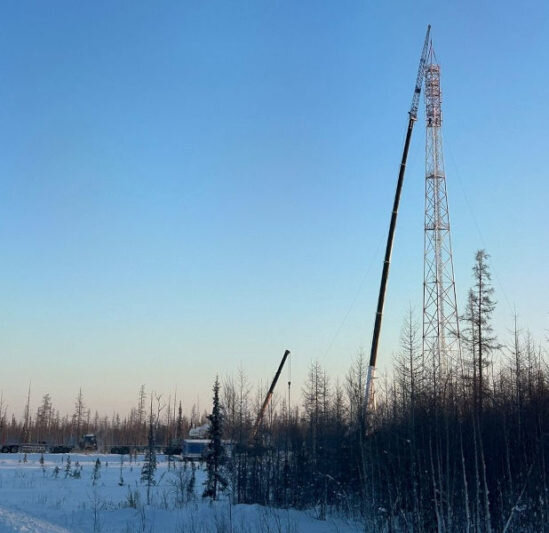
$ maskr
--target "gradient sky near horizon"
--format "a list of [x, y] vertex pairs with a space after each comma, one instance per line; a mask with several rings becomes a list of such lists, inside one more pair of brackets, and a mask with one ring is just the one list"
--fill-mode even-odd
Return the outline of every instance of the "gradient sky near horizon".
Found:
[[[432, 24], [432, 37], [442, 73], [444, 149], [459, 303], [465, 301], [475, 250], [485, 248], [491, 256], [499, 340], [507, 341], [515, 310], [521, 326], [542, 342], [549, 328], [548, 245], [549, 4], [542, 2], [466, 2], [263, 1], [253, 2], [5, 2], [2, 6], [0, 112], [0, 385], [9, 412], [21, 416], [30, 381], [33, 411], [47, 391], [60, 412], [71, 412], [80, 386], [89, 407], [102, 413], [125, 412], [136, 403], [139, 386], [182, 398], [185, 412], [199, 399], [201, 409], [209, 407], [213, 378], [245, 369], [251, 382], [270, 382], [285, 348], [292, 350], [292, 381], [298, 394], [311, 361], [317, 358], [333, 379], [342, 379], [359, 349], [369, 350], [383, 253], [410, 102], [427, 23]], [[393, 255], [379, 356], [381, 369], [390, 367], [404, 316], [411, 305], [421, 319], [425, 127], [423, 98], [412, 142]]]

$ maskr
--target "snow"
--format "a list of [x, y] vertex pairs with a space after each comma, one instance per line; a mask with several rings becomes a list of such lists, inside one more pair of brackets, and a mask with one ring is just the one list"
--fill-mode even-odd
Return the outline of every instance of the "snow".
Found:
[[[169, 464], [166, 456], [158, 455], [158, 467], [155, 475], [156, 483], [151, 490], [151, 504], [147, 504], [147, 488], [140, 480], [143, 456], [132, 462], [125, 456], [111, 455], [94, 454], [44, 455], [44, 463], [40, 463], [40, 454], [0, 454], [0, 533], [19, 533], [116, 532], [129, 533], [134, 532], [215, 533], [219, 532], [266, 533], [327, 533], [364, 531], [359, 525], [337, 516], [320, 522], [317, 510], [304, 511], [277, 509], [255, 505], [230, 505], [228, 495], [213, 503], [200, 498], [205, 477], [204, 469], [197, 467], [195, 493], [189, 494], [185, 489], [191, 474], [191, 467], [180, 462]], [[98, 457], [101, 463], [100, 476], [94, 485], [91, 477]], [[70, 455], [71, 474], [80, 470], [80, 478], [66, 473], [67, 460]], [[55, 476], [56, 466], [59, 470]]]
[[68, 533], [69, 530], [55, 525], [42, 520], [33, 518], [24, 512], [18, 511], [11, 511], [0, 506], [0, 531], [8, 532], [9, 531], [53, 533]]

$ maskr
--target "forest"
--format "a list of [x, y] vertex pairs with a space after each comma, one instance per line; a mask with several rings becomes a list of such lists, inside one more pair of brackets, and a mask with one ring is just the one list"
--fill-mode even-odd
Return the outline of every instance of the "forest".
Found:
[[[401, 331], [400, 348], [391, 375], [375, 380], [376, 409], [366, 409], [364, 398], [367, 360], [362, 352], [356, 356], [343, 382], [333, 381], [318, 361], [311, 364], [297, 405], [288, 406], [288, 396], [278, 391], [254, 440], [249, 437], [265, 391], [254, 389], [244, 371], [215, 380], [211, 414], [196, 411], [186, 416], [177, 400], [146, 392], [144, 385], [139, 389], [136, 405], [127, 416], [92, 414], [79, 390], [73, 414], [61, 416], [47, 394], [34, 414], [27, 403], [22, 420], [8, 414], [5, 399], [0, 400], [0, 442], [74, 442], [83, 433], [94, 432], [102, 446], [151, 443], [151, 429], [156, 443], [167, 446], [187, 437], [189, 428], [210, 420], [211, 445], [207, 457], [208, 473], [215, 457], [216, 485], [207, 484], [203, 494], [213, 500], [225, 491], [234, 503], [255, 503], [275, 507], [300, 509], [317, 508], [320, 518], [335, 514], [361, 521], [366, 531], [455, 532], [546, 531], [549, 527], [547, 463], [549, 459], [549, 369], [547, 365], [547, 339], [537, 340], [515, 318], [506, 338], [498, 338], [493, 318], [496, 302], [487, 252], [480, 250], [475, 254], [471, 287], [459, 324], [462, 354], [454, 360], [434, 360], [422, 352], [422, 329], [412, 311], [408, 312]], [[222, 440], [231, 442], [231, 453], [216, 445]]]

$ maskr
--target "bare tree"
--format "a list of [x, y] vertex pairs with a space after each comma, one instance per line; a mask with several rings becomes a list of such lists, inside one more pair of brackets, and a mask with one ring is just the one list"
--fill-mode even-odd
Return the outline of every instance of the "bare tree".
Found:
[[77, 442], [81, 436], [82, 428], [84, 420], [85, 412], [85, 406], [82, 391], [80, 387], [75, 404], [75, 410], [73, 416], [73, 424], [75, 431], [75, 436]]
[[142, 384], [139, 390], [138, 398], [138, 402], [136, 412], [136, 434], [135, 438], [136, 442], [141, 442], [142, 439], [145, 433], [146, 420], [145, 419], [146, 399], [147, 397], [144, 384]]
[[30, 408], [31, 386], [29, 382], [27, 399], [24, 410], [24, 423], [21, 434], [21, 438], [22, 442], [30, 442], [32, 420], [31, 419]]
[[0, 392], [0, 442], [3, 442], [5, 439], [4, 431], [6, 426], [7, 406], [7, 405], [4, 401], [3, 392], [4, 391]]
[[40, 440], [46, 439], [49, 435], [53, 414], [53, 408], [50, 395], [45, 393], [42, 400], [42, 404], [38, 408], [36, 418], [36, 425], [37, 439]]

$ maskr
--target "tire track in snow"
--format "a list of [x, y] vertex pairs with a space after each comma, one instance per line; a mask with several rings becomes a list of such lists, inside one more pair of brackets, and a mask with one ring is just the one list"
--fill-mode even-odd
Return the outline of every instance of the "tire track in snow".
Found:
[[3, 533], [70, 533], [70, 531], [66, 529], [43, 520], [34, 518], [26, 513], [20, 511], [10, 510], [0, 506], [0, 531]]

